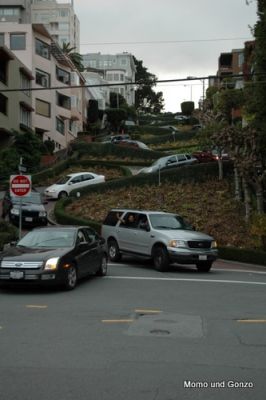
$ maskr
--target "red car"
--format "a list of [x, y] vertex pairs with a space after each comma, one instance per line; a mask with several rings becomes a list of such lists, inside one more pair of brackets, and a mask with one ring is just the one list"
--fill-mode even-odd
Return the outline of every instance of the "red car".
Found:
[[[197, 157], [198, 162], [202, 163], [203, 162], [210, 162], [217, 161], [219, 158], [219, 154], [217, 150], [212, 150], [214, 151], [197, 151], [192, 154], [196, 159]], [[221, 157], [222, 160], [229, 160], [229, 155], [226, 153], [222, 152]]]

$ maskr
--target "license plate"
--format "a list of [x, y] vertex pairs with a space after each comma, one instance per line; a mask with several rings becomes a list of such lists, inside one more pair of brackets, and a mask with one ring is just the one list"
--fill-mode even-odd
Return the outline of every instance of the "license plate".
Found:
[[24, 272], [22, 271], [11, 271], [10, 274], [10, 278], [13, 279], [23, 279], [24, 277]]
[[28, 222], [32, 222], [32, 217], [25, 217], [25, 221]]
[[199, 260], [207, 260], [207, 255], [199, 255]]

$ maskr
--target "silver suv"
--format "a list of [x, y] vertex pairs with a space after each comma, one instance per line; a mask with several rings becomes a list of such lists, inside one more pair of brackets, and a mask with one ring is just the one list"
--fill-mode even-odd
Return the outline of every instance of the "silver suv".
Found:
[[198, 160], [193, 156], [189, 154], [177, 154], [173, 155], [167, 156], [161, 158], [157, 160], [149, 167], [142, 168], [138, 173], [140, 174], [147, 173], [153, 173], [159, 171], [159, 169], [162, 170], [176, 167], [180, 166], [193, 164], [198, 162]]
[[200, 272], [208, 272], [211, 268], [213, 262], [217, 257], [217, 245], [214, 239], [210, 236], [200, 232], [196, 232], [180, 215], [158, 211], [146, 211], [123, 209], [112, 209], [108, 214], [103, 223], [102, 228], [102, 235], [106, 241], [108, 249], [108, 254], [111, 261], [119, 261], [122, 254], [128, 254], [152, 258], [154, 263], [155, 269], [159, 271], [165, 271], [171, 262], [176, 262], [182, 264], [195, 264]]

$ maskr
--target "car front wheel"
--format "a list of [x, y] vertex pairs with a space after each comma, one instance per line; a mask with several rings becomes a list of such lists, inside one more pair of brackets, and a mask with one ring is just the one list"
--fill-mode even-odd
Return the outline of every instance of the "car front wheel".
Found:
[[73, 265], [71, 265], [66, 271], [65, 283], [64, 286], [66, 290], [72, 290], [76, 287], [77, 283], [77, 270], [75, 266]]
[[68, 197], [68, 196], [67, 192], [63, 191], [58, 194], [58, 199], [62, 199]]
[[202, 262], [198, 262], [196, 265], [199, 272], [209, 272], [212, 266], [212, 261], [200, 261]]
[[114, 261], [119, 261], [121, 258], [121, 254], [119, 250], [119, 247], [116, 241], [117, 240], [111, 239], [108, 243], [108, 255], [110, 260], [116, 262]]
[[96, 273], [99, 276], [105, 276], [107, 273], [107, 256], [104, 254], [102, 258], [100, 267]]
[[166, 271], [169, 265], [169, 256], [166, 248], [162, 246], [156, 246], [153, 252], [153, 258], [154, 266], [156, 270], [162, 272]]

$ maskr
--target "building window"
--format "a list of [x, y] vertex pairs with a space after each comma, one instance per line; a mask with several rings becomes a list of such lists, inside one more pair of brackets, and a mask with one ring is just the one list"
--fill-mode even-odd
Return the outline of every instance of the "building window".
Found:
[[88, 63], [91, 68], [96, 68], [97, 65], [96, 60], [90, 60]]
[[120, 81], [124, 81], [124, 75], [122, 74], [120, 74]]
[[44, 58], [49, 59], [50, 59], [50, 47], [47, 43], [40, 41], [42, 40], [36, 39], [35, 42], [35, 48], [36, 54], [37, 54]]
[[58, 67], [56, 67], [56, 76], [57, 80], [58, 80], [66, 84], [70, 84], [71, 80], [70, 82], [70, 73]]
[[36, 80], [35, 78], [36, 84], [37, 84], [43, 87], [47, 87], [46, 88], [50, 87], [50, 74], [47, 73], [41, 70], [37, 69], [35, 70]]
[[7, 97], [3, 96], [5, 95], [0, 94], [0, 113], [7, 115], [7, 104], [8, 100]]
[[63, 108], [68, 109], [70, 110], [71, 108], [71, 97], [66, 96], [58, 92], [57, 93], [57, 105]]
[[114, 81], [119, 81], [119, 74], [118, 73], [114, 73]]
[[58, 25], [58, 29], [61, 31], [68, 31], [69, 29], [69, 23], [67, 22], [60, 22]]
[[69, 10], [67, 9], [63, 9], [63, 8], [59, 10], [58, 10], [60, 18], [61, 17], [67, 17], [69, 14]]
[[36, 108], [36, 114], [38, 114], [44, 116], [48, 118], [50, 118], [51, 114], [51, 108], [50, 103], [44, 101], [39, 99], [36, 99], [36, 105], [35, 110]]
[[27, 127], [31, 127], [31, 112], [23, 107], [24, 106], [20, 106], [20, 123]]
[[113, 79], [113, 74], [109, 73], [107, 73], [106, 78], [107, 81], [112, 81]]
[[11, 33], [10, 36], [10, 49], [13, 50], [25, 50], [26, 48], [26, 37], [25, 33]]
[[12, 16], [18, 16], [19, 14], [19, 8], [11, 7], [13, 8], [0, 8], [0, 15], [1, 17]]
[[4, 46], [4, 34], [2, 33], [0, 33], [0, 46]]
[[31, 82], [25, 74], [21, 73], [20, 76], [20, 81], [21, 89], [24, 89], [23, 92], [25, 94], [28, 96], [30, 96], [30, 90], [29, 90], [31, 87]]
[[2, 61], [1, 59], [0, 68], [0, 81], [5, 84], [7, 84], [8, 70], [8, 60], [3, 59]]
[[64, 131], [64, 121], [61, 119], [57, 117], [56, 118], [56, 130], [62, 134], [63, 136], [65, 132]]
[[243, 66], [244, 62], [244, 53], [240, 53], [238, 56], [238, 66], [241, 67]]

